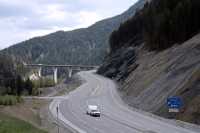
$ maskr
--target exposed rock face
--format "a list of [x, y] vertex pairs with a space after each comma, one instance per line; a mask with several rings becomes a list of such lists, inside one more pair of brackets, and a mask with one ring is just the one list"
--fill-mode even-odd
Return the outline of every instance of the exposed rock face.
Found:
[[[200, 45], [200, 34], [185, 43], [179, 46], [175, 46], [162, 52], [158, 53], [153, 53], [155, 52], [150, 53], [144, 51], [144, 54], [139, 55], [137, 62], [139, 66], [136, 70], [131, 73], [129, 77], [125, 80], [126, 84], [123, 85], [123, 90], [125, 90], [127, 95], [126, 99], [130, 104], [142, 109], [149, 111], [154, 112], [158, 111], [166, 102], [167, 96], [179, 95], [179, 92], [182, 92], [186, 86], [195, 73], [196, 75], [200, 69], [200, 52], [198, 48]], [[193, 79], [192, 82], [196, 82], [197, 79]]]
[[101, 64], [105, 56], [109, 50], [108, 39], [112, 31], [118, 28], [121, 23], [125, 21], [131, 17], [135, 14], [136, 10], [142, 8], [146, 0], [140, 0], [128, 10], [122, 14], [115, 17], [103, 20], [87, 28], [81, 29], [76, 30], [67, 32], [61, 31], [50, 34], [46, 36], [34, 38], [15, 45], [2, 51], [5, 54], [11, 55], [15, 59], [17, 58], [22, 61], [34, 63], [60, 64], [84, 64], [97, 65]]
[[[166, 105], [166, 99], [170, 96], [180, 96], [183, 100], [184, 106], [181, 113], [173, 117], [193, 123], [200, 124], [198, 120], [200, 112], [200, 100], [199, 102], [200, 94], [200, 33], [198, 35], [180, 45], [176, 45], [166, 50], [159, 52], [149, 52], [144, 49], [142, 45], [137, 47], [119, 50], [113, 55], [108, 57], [104, 64], [99, 70], [98, 72], [109, 77], [111, 77], [117, 80], [122, 79], [120, 90], [122, 94], [122, 98], [130, 105], [134, 107], [166, 117], [170, 117], [172, 116], [168, 113], [168, 109]], [[130, 59], [131, 63], [129, 64]]]
[[125, 79], [131, 71], [134, 71], [128, 67], [133, 66], [133, 64], [135, 69], [137, 66], [134, 62], [136, 61], [136, 57], [134, 48], [130, 47], [127, 48], [124, 48], [120, 49], [113, 54], [109, 57], [108, 58], [105, 62], [100, 68], [98, 71], [99, 74], [103, 74], [105, 76], [112, 78], [114, 78], [119, 81]]

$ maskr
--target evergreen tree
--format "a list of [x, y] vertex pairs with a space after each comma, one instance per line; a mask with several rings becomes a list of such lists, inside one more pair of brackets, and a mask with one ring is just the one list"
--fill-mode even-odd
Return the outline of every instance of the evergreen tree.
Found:
[[23, 81], [20, 75], [18, 75], [16, 81], [16, 91], [18, 96], [20, 96], [22, 94], [23, 90]]
[[[145, 42], [146, 46], [149, 50], [156, 50], [160, 51], [170, 47], [176, 43], [181, 43], [185, 41], [193, 36], [199, 32], [200, 32], [200, 0], [152, 0], [151, 2], [146, 4], [143, 9], [137, 12], [134, 17], [127, 21], [122, 24], [117, 31], [114, 31], [110, 38], [111, 51], [126, 46], [128, 42], [131, 42], [134, 46], [139, 39]], [[140, 36], [139, 38], [136, 36]]]
[[32, 95], [33, 89], [33, 84], [30, 80], [29, 78], [28, 78], [25, 83], [25, 88], [28, 92], [29, 95]]

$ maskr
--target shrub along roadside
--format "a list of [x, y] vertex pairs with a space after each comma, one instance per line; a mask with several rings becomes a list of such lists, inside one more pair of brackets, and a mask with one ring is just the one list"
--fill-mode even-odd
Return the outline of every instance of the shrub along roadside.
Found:
[[41, 78], [38, 80], [33, 80], [32, 82], [33, 84], [32, 95], [40, 95], [42, 93], [42, 89], [40, 88], [46, 88], [55, 86], [54, 80], [53, 80], [49, 78]]
[[39, 78], [41, 79], [32, 81], [34, 88], [40, 88], [51, 87], [55, 85], [54, 80], [49, 78]]
[[3, 96], [0, 96], [0, 105], [7, 105], [5, 106], [12, 105], [17, 105], [15, 104], [19, 103], [23, 101], [21, 97], [17, 96], [7, 95]]

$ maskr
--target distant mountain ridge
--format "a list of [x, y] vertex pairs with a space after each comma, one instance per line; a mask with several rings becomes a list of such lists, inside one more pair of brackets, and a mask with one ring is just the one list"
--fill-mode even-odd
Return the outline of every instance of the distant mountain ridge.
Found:
[[108, 39], [112, 31], [117, 29], [120, 25], [122, 23], [128, 19], [133, 16], [137, 9], [142, 8], [146, 0], [140, 0], [128, 10], [122, 14], [112, 18], [107, 19], [100, 21], [89, 27], [66, 32], [60, 31], [44, 36], [40, 37], [36, 37], [32, 39], [22, 42], [10, 47], [5, 49], [1, 51], [3, 54], [10, 55], [16, 60], [24, 61], [28, 63], [36, 63], [59, 64], [84, 64], [97, 65], [101, 64], [106, 54], [108, 53], [109, 49]]

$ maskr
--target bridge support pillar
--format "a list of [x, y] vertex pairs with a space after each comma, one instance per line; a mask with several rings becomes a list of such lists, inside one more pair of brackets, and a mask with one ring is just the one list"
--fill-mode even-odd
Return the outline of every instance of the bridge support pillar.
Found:
[[42, 67], [40, 67], [38, 71], [38, 76], [41, 77], [42, 77]]
[[72, 76], [72, 69], [68, 69], [68, 77], [71, 78]]
[[58, 82], [57, 71], [59, 70], [57, 68], [53, 68], [54, 74], [54, 83], [57, 84]]

